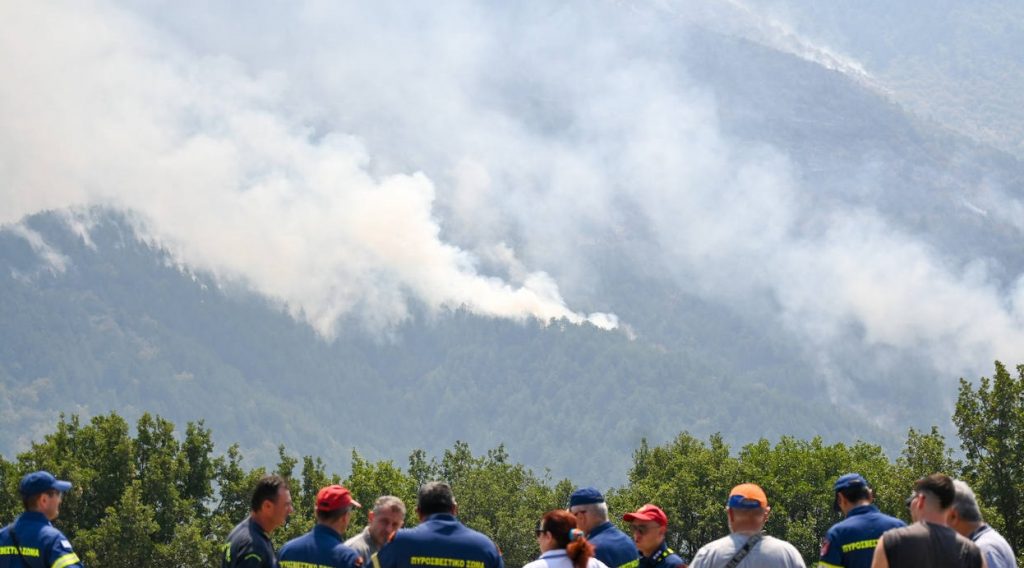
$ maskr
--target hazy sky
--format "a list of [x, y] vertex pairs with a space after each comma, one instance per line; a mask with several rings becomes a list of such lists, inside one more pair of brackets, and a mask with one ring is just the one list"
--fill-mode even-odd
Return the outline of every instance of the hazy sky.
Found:
[[919, 351], [936, 367], [974, 376], [996, 359], [1024, 361], [1024, 279], [996, 280], [988, 259], [958, 263], [867, 207], [850, 210], [809, 209], [794, 161], [776, 148], [731, 141], [719, 127], [715, 91], [692, 80], [679, 64], [681, 22], [696, 22], [724, 32], [739, 33], [870, 83], [872, 79], [856, 59], [808, 41], [738, 2], [382, 2], [227, 3], [67, 1], [3, 2], [0, 10], [0, 220], [4, 224], [45, 209], [105, 205], [133, 210], [148, 237], [168, 248], [184, 264], [239, 281], [283, 302], [329, 337], [340, 318], [351, 317], [378, 331], [403, 321], [411, 299], [434, 309], [464, 305], [476, 313], [504, 317], [563, 317], [614, 329], [615, 305], [580, 308], [560, 291], [559, 278], [581, 280], [599, 273], [577, 251], [593, 235], [619, 232], [622, 202], [634, 204], [656, 242], [660, 261], [677, 273], [689, 292], [725, 302], [766, 294], [774, 298], [779, 323], [827, 355], [854, 325], [865, 345]]

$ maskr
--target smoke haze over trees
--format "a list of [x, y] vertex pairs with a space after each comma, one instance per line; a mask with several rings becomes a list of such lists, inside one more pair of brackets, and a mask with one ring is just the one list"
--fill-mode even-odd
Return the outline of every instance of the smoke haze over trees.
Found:
[[[154, 0], [135, 4], [52, 2], [0, 5], [0, 125], [0, 450], [15, 453], [51, 430], [60, 411], [92, 417], [115, 411], [133, 421], [149, 410], [182, 423], [201, 419], [261, 465], [275, 461], [277, 442], [306, 454], [321, 446], [332, 469], [356, 446], [372, 459], [399, 459], [418, 447], [436, 454], [461, 439], [483, 448], [506, 442], [509, 454], [534, 467], [616, 483], [642, 437], [661, 445], [679, 430], [739, 443], [764, 435], [822, 436], [826, 444], [872, 439], [894, 452], [906, 426], [951, 432], [956, 378], [981, 376], [995, 360], [1024, 360], [1024, 168], [1019, 160], [1021, 63], [1002, 44], [1017, 45], [1024, 16], [1005, 1], [966, 12], [954, 3], [930, 3], [912, 24], [899, 7], [844, 2], [800, 11], [784, 0], [681, 2], [477, 2], [333, 4], [209, 3], [202, 11]], [[353, 427], [332, 431], [322, 426], [350, 400]], [[564, 416], [572, 416], [577, 436], [564, 436]], [[395, 408], [393, 422], [379, 423], [380, 408]]]

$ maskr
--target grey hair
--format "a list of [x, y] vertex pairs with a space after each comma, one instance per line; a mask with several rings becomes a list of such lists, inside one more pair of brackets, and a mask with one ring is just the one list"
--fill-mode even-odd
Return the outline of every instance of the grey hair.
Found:
[[384, 511], [399, 511], [404, 518], [406, 514], [406, 507], [403, 501], [398, 497], [391, 495], [385, 495], [377, 498], [374, 503], [373, 510], [376, 513]]
[[606, 502], [600, 502], [589, 505], [590, 510], [594, 513], [596, 517], [597, 517], [603, 521], [609, 520], [609, 513], [608, 506]]
[[953, 481], [955, 489], [955, 495], [951, 507], [956, 510], [959, 517], [965, 521], [973, 523], [984, 521], [973, 490], [963, 481], [958, 479]]

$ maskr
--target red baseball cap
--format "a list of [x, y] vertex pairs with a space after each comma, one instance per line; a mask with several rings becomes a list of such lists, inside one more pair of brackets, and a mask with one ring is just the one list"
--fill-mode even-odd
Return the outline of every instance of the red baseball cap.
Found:
[[331, 485], [321, 489], [318, 493], [316, 503], [316, 507], [317, 511], [330, 512], [350, 506], [361, 508], [361, 504], [353, 499], [350, 491], [346, 488], [340, 485]]
[[631, 513], [626, 513], [622, 519], [628, 522], [638, 521], [652, 521], [657, 522], [661, 527], [666, 527], [668, 523], [667, 515], [658, 506], [651, 504], [646, 504], [636, 511]]

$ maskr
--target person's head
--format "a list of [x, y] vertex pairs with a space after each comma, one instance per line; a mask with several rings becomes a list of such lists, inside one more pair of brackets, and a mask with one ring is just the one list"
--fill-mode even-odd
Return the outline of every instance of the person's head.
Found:
[[874, 500], [873, 492], [864, 477], [857, 473], [849, 473], [838, 478], [834, 485], [835, 498], [834, 505], [834, 509], [842, 512], [845, 516], [852, 509], [858, 506], [869, 504]]
[[727, 512], [729, 525], [731, 533], [750, 534], [760, 532], [769, 517], [770, 511], [767, 498], [762, 488], [752, 482], [736, 486], [731, 490], [727, 503]]
[[258, 481], [253, 493], [251, 501], [252, 516], [261, 527], [268, 533], [285, 524], [290, 514], [294, 511], [289, 486], [285, 479], [277, 475], [266, 475]]
[[397, 497], [388, 495], [379, 497], [375, 502], [373, 508], [368, 515], [368, 524], [370, 536], [378, 546], [384, 545], [396, 531], [403, 526], [406, 514], [406, 508], [404, 502]]
[[630, 523], [632, 535], [637, 547], [645, 556], [649, 556], [660, 547], [665, 539], [668, 522], [667, 515], [658, 506], [651, 504], [646, 504], [636, 511], [623, 515], [623, 520]]
[[53, 475], [46, 471], [36, 471], [26, 475], [19, 481], [19, 493], [22, 499], [24, 510], [38, 512], [44, 515], [47, 519], [52, 521], [58, 517], [64, 493], [72, 487], [70, 482], [56, 479]]
[[946, 511], [952, 504], [955, 494], [955, 487], [951, 478], [944, 474], [936, 473], [920, 479], [915, 482], [913, 491], [908, 504], [913, 521], [927, 521], [935, 523], [946, 523]]
[[539, 522], [535, 531], [540, 549], [543, 553], [552, 550], [565, 549], [575, 568], [583, 568], [588, 565], [589, 560], [593, 555], [593, 545], [588, 542], [583, 531], [578, 526], [576, 516], [565, 510], [554, 510], [545, 514]]
[[595, 528], [607, 521], [609, 517], [607, 504], [602, 494], [595, 487], [587, 487], [578, 490], [571, 494], [568, 505], [568, 510], [575, 518], [579, 529], [588, 534]]
[[955, 495], [952, 504], [947, 513], [947, 524], [963, 536], [967, 537], [979, 527], [984, 521], [973, 490], [962, 480], [954, 480]]
[[349, 523], [352, 508], [361, 508], [361, 504], [354, 500], [349, 490], [341, 485], [331, 485], [323, 488], [318, 492], [315, 509], [316, 522], [330, 527], [343, 535]]
[[417, 513], [421, 520], [431, 515], [440, 513], [451, 514], [457, 514], [457, 504], [455, 500], [450, 486], [443, 482], [435, 481], [426, 483], [420, 487], [417, 498]]

